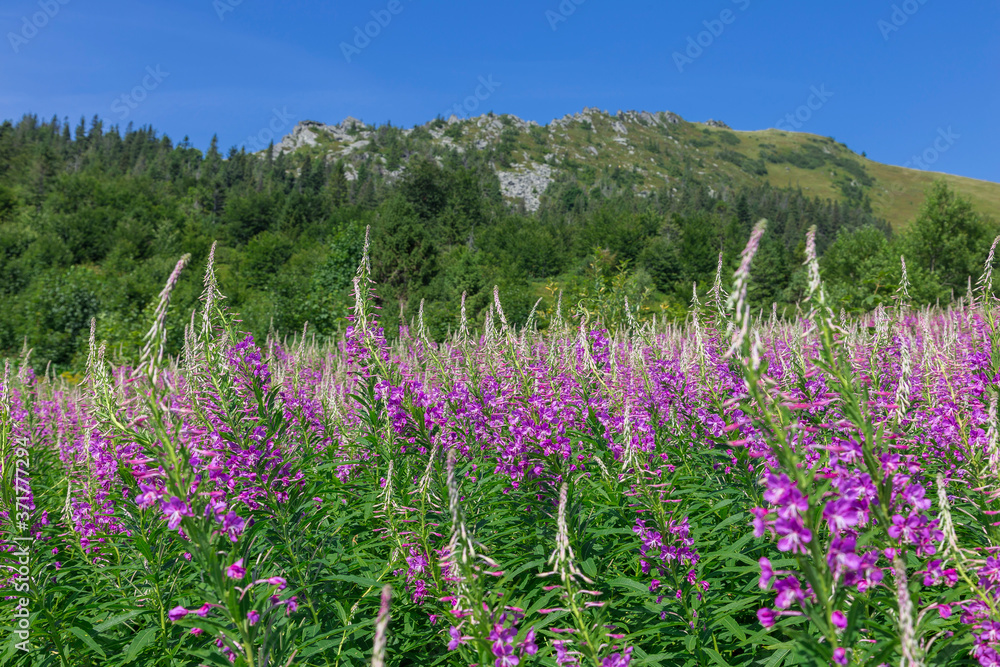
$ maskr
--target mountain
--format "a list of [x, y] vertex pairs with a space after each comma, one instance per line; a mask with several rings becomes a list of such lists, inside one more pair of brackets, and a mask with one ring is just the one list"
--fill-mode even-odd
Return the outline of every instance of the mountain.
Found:
[[493, 164], [506, 199], [522, 203], [527, 211], [537, 211], [551, 184], [562, 176], [572, 178], [585, 188], [606, 191], [625, 185], [641, 196], [666, 186], [675, 191], [678, 182], [688, 179], [700, 182], [717, 191], [765, 181], [772, 186], [800, 188], [809, 196], [859, 203], [869, 202], [873, 213], [901, 231], [915, 217], [932, 181], [943, 180], [985, 214], [1000, 220], [1000, 184], [962, 177], [882, 164], [857, 154], [833, 138], [780, 130], [734, 131], [721, 121], [689, 122], [672, 112], [620, 111], [615, 115], [590, 107], [581, 112], [556, 119], [544, 126], [509, 115], [488, 114], [466, 119], [438, 119], [410, 129], [368, 125], [351, 117], [333, 126], [305, 120], [271, 149], [275, 155], [291, 152], [344, 161], [348, 180], [354, 180], [363, 164], [390, 180], [403, 173], [408, 156], [417, 153], [492, 151], [496, 157]]

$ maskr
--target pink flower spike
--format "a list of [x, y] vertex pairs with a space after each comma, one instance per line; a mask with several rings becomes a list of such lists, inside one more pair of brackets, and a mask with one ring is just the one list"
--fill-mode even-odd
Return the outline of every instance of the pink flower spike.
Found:
[[277, 586], [281, 590], [285, 589], [287, 584], [285, 579], [281, 577], [272, 577], [266, 580], [269, 585]]

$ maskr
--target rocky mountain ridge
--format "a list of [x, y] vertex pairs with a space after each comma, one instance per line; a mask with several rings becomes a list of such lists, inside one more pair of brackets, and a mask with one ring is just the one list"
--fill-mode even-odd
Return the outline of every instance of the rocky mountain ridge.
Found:
[[287, 136], [270, 148], [272, 158], [281, 155], [306, 155], [343, 163], [346, 179], [355, 180], [362, 171], [390, 181], [401, 176], [410, 158], [421, 153], [441, 162], [450, 151], [460, 155], [478, 153], [487, 158], [496, 173], [505, 199], [532, 212], [539, 209], [552, 182], [563, 177], [576, 180], [581, 188], [606, 192], [629, 189], [641, 197], [663, 188], [672, 189], [679, 179], [703, 180], [715, 193], [744, 183], [766, 181], [773, 185], [799, 187], [811, 195], [837, 200], [870, 201], [873, 210], [897, 227], [905, 226], [915, 214], [927, 186], [938, 176], [977, 203], [985, 212], [1000, 218], [1000, 185], [881, 164], [856, 153], [832, 138], [779, 130], [734, 131], [723, 121], [712, 119], [702, 123], [688, 122], [672, 111], [619, 111], [615, 114], [591, 107], [542, 124], [507, 114], [441, 118], [410, 128], [368, 124], [351, 116], [333, 125], [311, 120], [300, 121]]

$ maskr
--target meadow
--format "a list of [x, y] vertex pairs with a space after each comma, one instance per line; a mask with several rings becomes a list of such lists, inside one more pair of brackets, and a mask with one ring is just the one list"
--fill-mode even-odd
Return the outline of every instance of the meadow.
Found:
[[255, 340], [226, 306], [209, 257], [200, 309], [190, 317], [180, 356], [164, 353], [171, 300], [184, 258], [162, 292], [139, 364], [120, 365], [92, 334], [86, 376], [77, 384], [33, 372], [29, 354], [5, 369], [0, 397], [4, 570], [0, 663], [7, 665], [280, 665], [711, 666], [1000, 664], [1000, 589], [997, 395], [1000, 381], [1000, 335], [989, 251], [982, 277], [968, 295], [942, 308], [910, 307], [906, 271], [892, 304], [852, 318], [832, 310], [824, 294], [812, 230], [807, 241], [808, 295], [796, 320], [750, 310], [747, 297], [764, 223], [755, 226], [735, 276], [719, 275], [707, 298], [695, 298], [685, 322], [629, 320], [615, 329], [564, 303], [546, 325], [508, 322], [499, 292], [483, 324], [474, 328], [463, 316], [446, 340], [432, 342], [420, 315], [388, 340], [382, 329], [366, 249], [354, 280], [355, 302], [346, 336], [328, 343], [309, 338]]

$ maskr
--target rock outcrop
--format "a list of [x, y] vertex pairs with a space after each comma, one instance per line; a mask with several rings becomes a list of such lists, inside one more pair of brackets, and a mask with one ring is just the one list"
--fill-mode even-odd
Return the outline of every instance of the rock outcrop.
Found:
[[[520, 163], [505, 171], [495, 167], [504, 197], [513, 200], [521, 200], [528, 211], [538, 210], [541, 198], [564, 159], [593, 163], [599, 158], [614, 154], [619, 146], [634, 156], [643, 140], [643, 128], [657, 127], [664, 128], [682, 123], [682, 117], [668, 111], [655, 112], [626, 110], [612, 114], [594, 107], [587, 107], [580, 112], [566, 115], [543, 127], [548, 133], [532, 136], [543, 146], [546, 141], [553, 142], [552, 151], [533, 158], [524, 149], [517, 158]], [[301, 121], [274, 147], [273, 156], [305, 149], [319, 149], [328, 161], [343, 160], [347, 180], [357, 180], [360, 164], [367, 164], [373, 173], [390, 180], [398, 178], [406, 169], [406, 155], [397, 169], [389, 170], [386, 156], [373, 146], [383, 141], [378, 129], [350, 116], [335, 125], [328, 125], [312, 120]], [[515, 116], [490, 114], [469, 118], [449, 117], [443, 124], [439, 121], [424, 125], [423, 129], [430, 134], [435, 149], [434, 160], [441, 161], [440, 151], [488, 151], [498, 146], [505, 131], [512, 129], [523, 135], [540, 125], [534, 121], [526, 121]], [[574, 143], [570, 132], [581, 128], [593, 129], [573, 152], [566, 149]], [[726, 123], [710, 119], [705, 125], [728, 129]], [[665, 139], [679, 146], [678, 141], [667, 130]], [[402, 135], [408, 135], [415, 130], [402, 129]], [[658, 162], [650, 157], [651, 164]]]
[[497, 171], [502, 193], [506, 198], [521, 199], [528, 211], [536, 211], [540, 205], [540, 198], [552, 181], [552, 169], [548, 165], [532, 163], [528, 166], [519, 168], [513, 171]]

